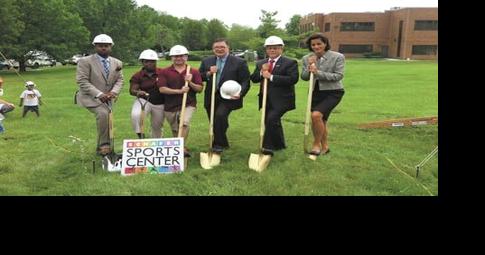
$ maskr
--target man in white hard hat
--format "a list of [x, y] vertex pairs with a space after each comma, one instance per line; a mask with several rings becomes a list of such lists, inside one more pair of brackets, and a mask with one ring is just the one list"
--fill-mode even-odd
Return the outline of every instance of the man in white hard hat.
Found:
[[261, 83], [259, 98], [259, 107], [261, 108], [262, 104], [263, 82], [264, 78], [268, 79], [266, 112], [265, 127], [265, 132], [263, 142], [263, 149], [262, 153], [268, 155], [273, 155], [273, 151], [284, 149], [286, 147], [281, 119], [284, 114], [289, 111], [295, 109], [295, 86], [299, 78], [298, 65], [297, 61], [283, 56], [284, 42], [279, 36], [271, 36], [266, 39], [264, 44], [266, 52], [267, 58], [257, 62], [255, 70], [251, 76], [251, 80], [255, 83]]
[[158, 55], [154, 50], [148, 49], [140, 53], [139, 59], [143, 65], [142, 69], [134, 74], [133, 75], [130, 80], [130, 94], [136, 97], [131, 112], [132, 126], [139, 138], [143, 138], [142, 136], [143, 130], [141, 130], [140, 121], [142, 110], [146, 117], [149, 113], [151, 117], [151, 138], [162, 138], [162, 129], [164, 117], [164, 103], [165, 99], [164, 94], [160, 94], [158, 83], [162, 77], [162, 68], [158, 68], [157, 65]]
[[109, 132], [109, 112], [114, 100], [120, 93], [123, 85], [122, 62], [115, 58], [110, 56], [112, 48], [114, 44], [110, 36], [104, 34], [100, 34], [95, 37], [92, 43], [94, 46], [96, 53], [79, 59], [77, 66], [77, 72], [76, 79], [80, 89], [76, 93], [76, 103], [81, 106], [86, 108], [96, 116], [98, 138], [97, 149], [97, 153], [102, 156], [111, 154]]
[[[229, 126], [229, 114], [233, 111], [243, 107], [243, 98], [250, 89], [250, 84], [249, 80], [250, 74], [246, 61], [238, 57], [229, 54], [230, 50], [229, 42], [223, 38], [219, 38], [214, 41], [212, 47], [214, 55], [203, 60], [199, 69], [203, 80], [206, 81], [206, 86], [204, 100], [204, 105], [209, 119], [210, 117], [210, 111], [212, 84], [212, 76], [216, 72], [216, 91], [214, 117], [214, 133], [213, 152], [221, 154], [224, 149], [229, 148], [229, 142], [226, 133]], [[241, 85], [241, 90], [240, 94], [226, 99], [221, 97], [220, 90], [221, 86], [228, 80], [233, 80]]]
[[[164, 113], [165, 117], [171, 126], [173, 136], [177, 136], [179, 128], [179, 121], [183, 121], [183, 126], [182, 135], [184, 139], [184, 145], [187, 146], [187, 141], [191, 119], [196, 109], [196, 94], [203, 90], [202, 78], [199, 72], [196, 68], [191, 68], [190, 73], [186, 75], [188, 55], [189, 55], [187, 48], [181, 45], [175, 45], [170, 50], [169, 54], [172, 61], [172, 65], [163, 69], [162, 73], [163, 78], [159, 84], [159, 91], [165, 95], [165, 100]], [[187, 92], [187, 97], [184, 120], [179, 120], [181, 108], [182, 106], [183, 94]], [[190, 154], [186, 146], [184, 149], [184, 153], [186, 157], [190, 157]], [[188, 87], [185, 87], [185, 81], [188, 81]]]

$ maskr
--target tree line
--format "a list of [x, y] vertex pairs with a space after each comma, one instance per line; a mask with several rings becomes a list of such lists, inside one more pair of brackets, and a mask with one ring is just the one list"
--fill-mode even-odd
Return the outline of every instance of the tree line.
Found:
[[229, 26], [217, 19], [207, 20], [208, 19], [196, 20], [185, 17], [180, 18], [158, 11], [146, 5], [138, 6], [134, 0], [46, 0], [42, 1], [30, 0], [1, 0], [0, 15], [0, 51], [9, 58], [19, 61], [21, 70], [25, 70], [24, 62], [30, 57], [25, 54], [32, 50], [44, 51], [58, 60], [66, 59], [75, 54], [94, 52], [90, 41], [98, 34], [104, 33], [109, 35], [114, 39], [113, 56], [121, 59], [127, 63], [135, 63], [139, 53], [143, 50], [149, 48], [162, 52], [167, 50], [175, 44], [182, 44], [192, 51], [197, 50], [210, 50], [214, 39], [224, 37], [231, 41], [231, 49], [251, 49], [263, 53], [262, 46], [265, 38], [270, 35], [276, 35], [283, 38], [288, 48], [297, 48], [302, 47], [301, 40], [308, 35], [300, 35], [298, 25], [301, 17], [297, 15], [293, 16], [283, 30], [277, 27], [280, 21], [275, 18], [277, 12], [261, 10], [260, 25], [257, 29], [236, 24]]

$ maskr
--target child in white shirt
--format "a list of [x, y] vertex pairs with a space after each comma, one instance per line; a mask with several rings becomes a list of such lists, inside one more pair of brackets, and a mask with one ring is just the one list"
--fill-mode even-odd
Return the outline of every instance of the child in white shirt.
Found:
[[36, 113], [37, 117], [39, 117], [40, 116], [39, 111], [39, 105], [42, 105], [41, 96], [40, 92], [36, 89], [33, 88], [36, 86], [35, 83], [31, 81], [27, 81], [25, 84], [26, 90], [24, 90], [20, 96], [20, 102], [19, 106], [20, 106], [24, 105], [22, 117], [26, 117], [25, 116], [28, 111], [32, 111]]

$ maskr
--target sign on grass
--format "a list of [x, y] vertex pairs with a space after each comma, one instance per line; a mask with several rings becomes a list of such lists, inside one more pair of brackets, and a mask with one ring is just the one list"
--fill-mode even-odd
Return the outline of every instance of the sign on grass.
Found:
[[122, 167], [121, 174], [125, 176], [140, 173], [175, 173], [184, 171], [184, 156], [183, 149], [184, 145], [183, 138], [165, 138], [163, 139], [147, 139], [125, 140], [124, 139], [123, 146]]

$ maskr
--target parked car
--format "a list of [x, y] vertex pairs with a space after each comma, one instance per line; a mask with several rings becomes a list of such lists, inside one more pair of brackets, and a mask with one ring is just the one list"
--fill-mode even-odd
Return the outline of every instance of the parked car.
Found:
[[19, 62], [14, 60], [15, 59], [10, 59], [7, 61], [0, 61], [0, 70], [6, 69], [8, 70], [12, 68], [12, 67], [14, 68], [18, 68], [19, 66]]
[[75, 55], [74, 55], [70, 58], [63, 61], [62, 63], [63, 65], [70, 64], [77, 65], [79, 59], [88, 55], [89, 54], [77, 54]]
[[55, 66], [56, 64], [56, 60], [43, 51], [29, 51], [25, 56], [28, 58], [25, 63], [26, 66], [29, 67], [33, 68], [37, 68], [41, 66]]

